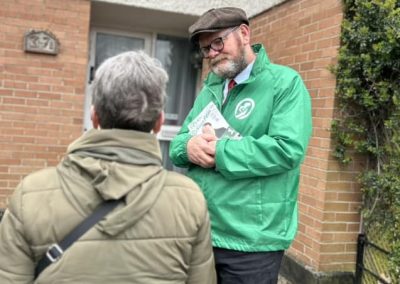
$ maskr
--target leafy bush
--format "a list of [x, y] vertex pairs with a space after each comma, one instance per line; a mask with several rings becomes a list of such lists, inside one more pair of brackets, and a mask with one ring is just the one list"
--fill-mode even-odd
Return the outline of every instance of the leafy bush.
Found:
[[366, 232], [371, 228], [382, 230], [387, 233], [390, 251], [391, 274], [393, 282], [400, 283], [400, 131], [400, 0], [344, 0], [344, 19], [342, 24], [341, 47], [339, 53], [338, 65], [333, 68], [337, 78], [337, 93], [339, 109], [338, 119], [334, 121], [332, 125], [333, 135], [337, 142], [334, 155], [344, 163], [351, 162], [351, 152], [364, 154], [368, 161], [366, 170], [360, 175], [364, 202], [362, 211]]

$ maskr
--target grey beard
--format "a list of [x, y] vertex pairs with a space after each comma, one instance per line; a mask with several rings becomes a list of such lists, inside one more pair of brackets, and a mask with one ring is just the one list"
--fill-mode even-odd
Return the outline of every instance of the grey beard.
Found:
[[211, 67], [212, 72], [216, 74], [218, 76], [223, 78], [224, 79], [232, 79], [247, 67], [247, 64], [245, 60], [244, 54], [242, 54], [242, 56], [236, 61], [230, 61], [229, 67], [225, 69], [221, 69], [217, 66], [218, 67]]

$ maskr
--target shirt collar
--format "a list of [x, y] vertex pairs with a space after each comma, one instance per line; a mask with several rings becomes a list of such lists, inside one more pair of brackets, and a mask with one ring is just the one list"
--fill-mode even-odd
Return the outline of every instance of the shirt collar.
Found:
[[[246, 68], [239, 73], [234, 79], [237, 85], [238, 84], [242, 83], [247, 80], [250, 76], [251, 71], [255, 62], [255, 60], [254, 60], [249, 64], [248, 64]], [[226, 79], [225, 82], [224, 89], [223, 93], [224, 97], [223, 101], [225, 101], [228, 91], [228, 86], [230, 79]]]
[[[247, 80], [250, 76], [251, 71], [253, 67], [255, 60], [253, 60], [244, 70], [237, 75], [234, 79], [237, 85]], [[227, 81], [229, 81], [228, 79]]]

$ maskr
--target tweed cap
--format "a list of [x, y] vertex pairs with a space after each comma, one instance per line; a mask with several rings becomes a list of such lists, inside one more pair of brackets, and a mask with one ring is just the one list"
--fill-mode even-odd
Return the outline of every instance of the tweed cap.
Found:
[[249, 25], [249, 21], [246, 15], [245, 11], [239, 8], [231, 7], [222, 7], [224, 8], [211, 9], [204, 13], [194, 24], [189, 27], [190, 40], [193, 42], [196, 42], [200, 33], [207, 33], [219, 31], [219, 30], [244, 24]]

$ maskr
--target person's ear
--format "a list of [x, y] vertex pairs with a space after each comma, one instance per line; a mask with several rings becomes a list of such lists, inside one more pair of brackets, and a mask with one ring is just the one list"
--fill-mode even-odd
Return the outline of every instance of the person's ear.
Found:
[[155, 123], [155, 124], [152, 130], [154, 134], [156, 134], [160, 131], [165, 119], [165, 116], [164, 111], [162, 111], [159, 116], [159, 117]]
[[97, 129], [100, 128], [99, 119], [95, 109], [93, 105], [91, 106], [90, 115], [91, 119], [93, 127], [93, 128]]
[[243, 43], [246, 44], [250, 44], [250, 30], [249, 26], [248, 26], [244, 24], [243, 23], [240, 27], [240, 31], [243, 39]]

